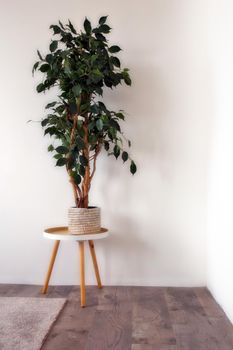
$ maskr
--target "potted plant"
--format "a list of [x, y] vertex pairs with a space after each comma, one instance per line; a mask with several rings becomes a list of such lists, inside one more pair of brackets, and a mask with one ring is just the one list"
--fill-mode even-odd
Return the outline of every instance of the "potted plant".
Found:
[[37, 70], [43, 74], [43, 81], [37, 85], [37, 93], [45, 92], [54, 86], [58, 88], [57, 100], [47, 104], [45, 109], [49, 112], [41, 122], [44, 131], [44, 135], [49, 134], [53, 140], [53, 144], [49, 145], [48, 151], [53, 153], [57, 166], [65, 166], [74, 194], [75, 207], [69, 209], [68, 222], [70, 233], [77, 234], [96, 232], [100, 231], [100, 209], [95, 207], [89, 207], [88, 196], [92, 180], [96, 170], [96, 162], [102, 148], [110, 155], [114, 155], [116, 159], [121, 156], [123, 162], [130, 161], [130, 170], [133, 175], [137, 170], [134, 162], [123, 148], [126, 143], [130, 148], [130, 141], [125, 138], [121, 129], [120, 122], [124, 120], [125, 116], [122, 110], [116, 112], [108, 108], [102, 101], [103, 92], [105, 88], [113, 88], [123, 82], [130, 86], [131, 82], [128, 68], [122, 69], [120, 61], [116, 55], [121, 49], [116, 45], [109, 46], [105, 35], [112, 29], [106, 24], [107, 16], [99, 18], [98, 26], [93, 28], [87, 17], [84, 22], [84, 29], [78, 33], [70, 21], [66, 24], [59, 22], [55, 25], [50, 26], [53, 32], [53, 38], [50, 44], [48, 54], [43, 55], [38, 51], [39, 60], [33, 65], [33, 73]]

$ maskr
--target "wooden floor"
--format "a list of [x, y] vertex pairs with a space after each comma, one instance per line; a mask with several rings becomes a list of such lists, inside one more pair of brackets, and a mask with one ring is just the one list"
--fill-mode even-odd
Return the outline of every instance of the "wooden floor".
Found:
[[[68, 300], [66, 305], [49, 333], [42, 350], [122, 350], [233, 350], [233, 328], [223, 312], [213, 299], [207, 290], [203, 288], [170, 288], [148, 287], [104, 287], [101, 291], [94, 287], [87, 287], [87, 308], [80, 309], [79, 287], [58, 286], [60, 287], [50, 287], [47, 297], [64, 297]], [[0, 285], [0, 296], [41, 297], [38, 286], [18, 285]]]

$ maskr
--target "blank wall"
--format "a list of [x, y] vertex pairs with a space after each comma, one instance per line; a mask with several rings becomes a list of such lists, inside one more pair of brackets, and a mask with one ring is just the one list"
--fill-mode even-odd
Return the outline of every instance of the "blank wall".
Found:
[[[119, 44], [123, 49], [120, 56], [124, 65], [131, 69], [133, 88], [123, 87], [105, 94], [105, 102], [115, 108], [123, 108], [128, 114], [128, 121], [123, 127], [133, 142], [132, 153], [138, 166], [138, 173], [132, 178], [126, 165], [102, 155], [98, 163], [98, 168], [91, 193], [91, 203], [102, 207], [103, 225], [110, 228], [110, 238], [96, 244], [103, 282], [109, 285], [154, 285], [197, 286], [206, 285], [206, 216], [208, 155], [210, 128], [209, 124], [212, 111], [210, 82], [206, 38], [206, 9], [202, 1], [172, 1], [168, 0], [126, 1], [82, 1], [67, 0], [15, 1], [9, 0], [1, 3], [0, 24], [1, 35], [0, 96], [0, 114], [1, 128], [0, 149], [1, 157], [0, 190], [1, 195], [0, 282], [42, 284], [53, 242], [43, 240], [42, 233], [44, 227], [67, 224], [67, 208], [73, 204], [71, 189], [63, 169], [56, 168], [46, 149], [50, 139], [44, 138], [39, 123], [26, 124], [28, 119], [39, 120], [44, 116], [44, 106], [54, 95], [36, 95], [35, 88], [38, 78], [32, 79], [31, 68], [36, 58], [36, 48], [46, 53], [50, 36], [48, 26], [59, 19], [64, 20], [70, 18], [79, 29], [86, 15], [96, 23], [100, 15], [109, 15], [109, 22], [113, 29], [109, 42]], [[78, 284], [78, 269], [77, 248], [74, 244], [63, 243], [51, 283], [58, 284]], [[87, 273], [87, 283], [95, 283], [91, 267], [88, 262]]]

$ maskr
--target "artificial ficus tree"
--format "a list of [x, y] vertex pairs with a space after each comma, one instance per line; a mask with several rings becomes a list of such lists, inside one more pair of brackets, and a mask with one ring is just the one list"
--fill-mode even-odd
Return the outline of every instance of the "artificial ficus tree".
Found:
[[89, 19], [84, 20], [84, 30], [77, 32], [71, 22], [64, 24], [59, 21], [57, 25], [50, 26], [53, 32], [53, 38], [50, 44], [48, 55], [43, 55], [38, 51], [39, 60], [33, 65], [33, 73], [37, 70], [43, 73], [43, 81], [37, 85], [37, 92], [41, 93], [55, 86], [60, 90], [56, 100], [50, 103], [45, 107], [49, 112], [41, 122], [45, 135], [49, 134], [55, 141], [48, 147], [48, 151], [53, 153], [57, 166], [65, 166], [73, 189], [76, 207], [88, 208], [88, 195], [91, 183], [96, 170], [96, 162], [101, 149], [105, 149], [108, 155], [113, 155], [116, 159], [121, 156], [123, 162], [130, 161], [130, 173], [134, 174], [137, 170], [134, 162], [123, 148], [126, 143], [129, 148], [131, 143], [125, 138], [121, 129], [120, 122], [124, 120], [125, 116], [122, 110], [116, 112], [109, 109], [99, 98], [103, 96], [103, 87], [111, 88], [115, 87], [123, 82], [128, 85], [132, 85], [128, 68], [122, 69], [120, 61], [116, 55], [121, 49], [116, 45], [109, 46], [105, 35], [112, 29], [106, 24], [107, 16], [103, 16], [99, 20], [98, 26], [93, 29]]

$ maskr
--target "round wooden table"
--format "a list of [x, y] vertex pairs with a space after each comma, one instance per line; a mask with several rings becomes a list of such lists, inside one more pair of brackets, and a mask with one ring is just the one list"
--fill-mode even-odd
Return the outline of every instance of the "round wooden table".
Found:
[[45, 238], [55, 240], [55, 241], [50, 261], [43, 288], [41, 293], [46, 294], [57, 253], [59, 247], [60, 241], [75, 241], [79, 242], [79, 247], [80, 269], [80, 283], [81, 303], [81, 307], [85, 307], [86, 302], [85, 283], [85, 275], [84, 252], [84, 242], [88, 241], [93, 263], [97, 282], [98, 288], [102, 288], [101, 281], [94, 246], [94, 240], [102, 239], [108, 237], [108, 230], [105, 228], [101, 228], [101, 231], [98, 233], [78, 235], [70, 234], [67, 227], [51, 227], [53, 228], [48, 228], [44, 230], [43, 235]]

